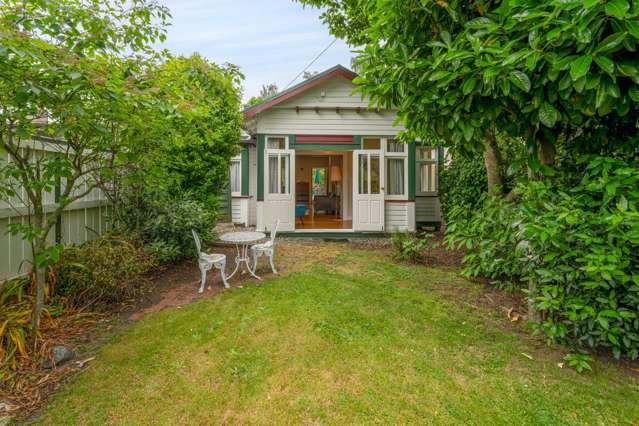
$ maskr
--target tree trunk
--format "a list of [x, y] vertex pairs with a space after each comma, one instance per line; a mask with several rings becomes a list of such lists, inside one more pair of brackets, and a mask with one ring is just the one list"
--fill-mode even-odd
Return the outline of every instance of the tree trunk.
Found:
[[541, 164], [550, 166], [554, 165], [556, 152], [554, 145], [545, 139], [540, 137], [539, 142], [539, 159]]
[[484, 153], [484, 159], [488, 183], [488, 193], [491, 194], [496, 195], [502, 192], [503, 190], [502, 161], [501, 156], [497, 142], [496, 135], [494, 130], [490, 130], [487, 134]]
[[31, 344], [35, 349], [36, 337], [39, 330], [41, 314], [44, 304], [45, 285], [46, 277], [46, 270], [44, 266], [35, 261], [45, 250], [46, 236], [44, 237], [38, 237], [34, 244], [32, 252], [33, 260], [33, 266], [32, 270], [35, 288], [35, 300], [32, 313], [32, 325]]

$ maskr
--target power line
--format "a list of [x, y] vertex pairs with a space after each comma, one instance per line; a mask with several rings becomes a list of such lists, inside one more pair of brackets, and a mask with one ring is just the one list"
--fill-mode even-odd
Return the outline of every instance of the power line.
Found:
[[304, 69], [297, 75], [295, 77], [285, 88], [285, 90], [289, 88], [302, 74], [306, 71], [324, 54], [337, 40], [337, 38], [335, 38], [332, 42], [318, 54]]

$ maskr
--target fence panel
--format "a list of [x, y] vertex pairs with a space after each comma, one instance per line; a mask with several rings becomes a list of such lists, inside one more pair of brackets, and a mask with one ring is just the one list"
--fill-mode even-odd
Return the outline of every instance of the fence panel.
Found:
[[[53, 244], [57, 241], [64, 244], [79, 244], [97, 237], [108, 229], [110, 210], [105, 195], [98, 189], [94, 189], [90, 193], [68, 206], [63, 213], [61, 219], [48, 234], [48, 243]], [[0, 200], [0, 282], [27, 273], [30, 269], [31, 263], [31, 247], [18, 235], [12, 235], [8, 233], [8, 226], [13, 223], [20, 222], [26, 223], [28, 217], [19, 197], [12, 197], [8, 202]], [[42, 155], [58, 155], [56, 146], [49, 143], [39, 142], [34, 142], [30, 145], [34, 148], [33, 156]], [[45, 194], [45, 211], [49, 211], [56, 206], [55, 190]], [[8, 154], [0, 150], [0, 161], [10, 161]], [[86, 184], [81, 184], [77, 191], [81, 191]]]

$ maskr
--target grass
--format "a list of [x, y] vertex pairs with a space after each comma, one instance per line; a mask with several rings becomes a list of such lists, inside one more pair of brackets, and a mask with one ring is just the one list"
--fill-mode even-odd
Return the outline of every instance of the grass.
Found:
[[[639, 419], [639, 383], [608, 364], [594, 363], [592, 373], [580, 375], [570, 369], [557, 367], [565, 352], [545, 346], [509, 324], [503, 313], [465, 302], [479, 296], [482, 288], [459, 277], [453, 272], [390, 263], [384, 251], [343, 251], [327, 261], [258, 284], [228, 291], [212, 299], [150, 315], [116, 337], [100, 351], [96, 362], [59, 392], [38, 423], [47, 424], [339, 424], [366, 423], [395, 424], [418, 423], [451, 424], [631, 424]], [[300, 249], [288, 249], [299, 256]]]

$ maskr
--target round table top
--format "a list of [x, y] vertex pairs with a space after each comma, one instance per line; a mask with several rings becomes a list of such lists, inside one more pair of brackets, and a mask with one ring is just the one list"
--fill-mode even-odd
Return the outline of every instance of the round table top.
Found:
[[230, 232], [223, 234], [219, 237], [222, 241], [234, 243], [249, 243], [258, 241], [266, 238], [266, 235], [264, 233], [255, 231], [240, 231], [236, 232]]

